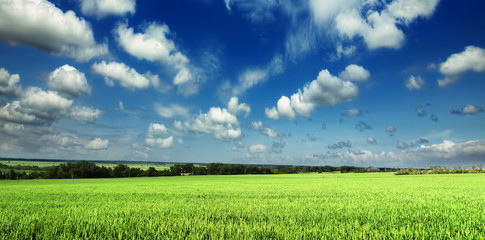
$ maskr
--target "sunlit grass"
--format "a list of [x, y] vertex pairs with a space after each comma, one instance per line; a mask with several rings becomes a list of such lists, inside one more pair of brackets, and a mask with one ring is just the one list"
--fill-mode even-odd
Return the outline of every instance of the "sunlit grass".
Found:
[[0, 181], [0, 239], [62, 238], [117, 239], [161, 238], [176, 239], [188, 238], [249, 239], [270, 238], [282, 239], [347, 238], [387, 239], [392, 238], [412, 239], [416, 238], [433, 239], [446, 238], [485, 239], [485, 174], [396, 176], [391, 173], [369, 173], [364, 174], [315, 174], [161, 177], [153, 178], [41, 180]]

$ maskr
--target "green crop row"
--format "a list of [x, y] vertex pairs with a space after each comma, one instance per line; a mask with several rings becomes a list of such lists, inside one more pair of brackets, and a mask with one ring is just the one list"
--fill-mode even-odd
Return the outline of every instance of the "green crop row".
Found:
[[151, 178], [81, 179], [0, 181], [0, 239], [224, 239], [451, 239], [485, 239], [485, 174], [396, 176], [391, 173], [369, 173], [365, 174], [308, 174], [274, 175], [199, 176], [159, 177]]

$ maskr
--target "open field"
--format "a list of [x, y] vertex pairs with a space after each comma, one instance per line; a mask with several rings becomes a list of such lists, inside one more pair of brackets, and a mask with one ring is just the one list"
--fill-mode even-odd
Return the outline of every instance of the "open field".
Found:
[[0, 181], [0, 239], [61, 238], [117, 239], [162, 238], [174, 239], [190, 238], [247, 239], [274, 238], [279, 239], [362, 238], [381, 239], [398, 238], [411, 239], [415, 238], [434, 239], [448, 238], [461, 239], [485, 239], [485, 174], [395, 176], [391, 173], [376, 173], [354, 174], [342, 174], [247, 175], [227, 176], [199, 176], [109, 179], [85, 179]]

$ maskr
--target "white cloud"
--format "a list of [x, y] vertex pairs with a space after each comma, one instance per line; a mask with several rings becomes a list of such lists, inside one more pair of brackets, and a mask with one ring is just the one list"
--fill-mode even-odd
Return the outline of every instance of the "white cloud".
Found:
[[14, 101], [10, 103], [8, 103], [4, 106], [0, 108], [0, 119], [11, 122], [20, 123], [33, 123], [37, 122], [36, 116], [30, 114], [24, 113], [19, 101]]
[[173, 125], [174, 128], [179, 131], [183, 131], [184, 130], [183, 125], [181, 121], [175, 120], [172, 125]]
[[240, 140], [236, 140], [238, 141], [235, 141], [231, 149], [233, 151], [240, 151], [238, 150], [244, 148], [245, 144]]
[[389, 125], [390, 126], [386, 126], [386, 132], [391, 133], [395, 132], [396, 131], [396, 127]]
[[263, 126], [262, 122], [260, 121], [256, 122], [252, 122], [251, 124], [254, 130], [258, 131], [262, 134], [272, 138], [275, 138], [279, 136], [279, 134], [274, 131], [274, 130], [269, 127]]
[[283, 118], [288, 120], [291, 121], [295, 121], [296, 119], [296, 114], [291, 106], [291, 102], [289, 98], [285, 96], [283, 96], [278, 100], [276, 108], [274, 107], [270, 109], [266, 108], [265, 113], [268, 118], [277, 119]]
[[49, 74], [47, 84], [49, 89], [56, 91], [70, 99], [76, 98], [80, 97], [83, 93], [91, 94], [91, 88], [88, 84], [86, 79], [84, 73], [80, 72], [75, 68], [66, 64], [63, 66], [56, 69], [56, 70]]
[[151, 123], [148, 128], [147, 133], [147, 138], [157, 138], [162, 137], [168, 135], [168, 129], [162, 124]]
[[148, 146], [162, 148], [172, 148], [173, 146], [173, 136], [168, 136], [170, 137], [164, 138], [169, 134], [168, 130], [163, 124], [151, 123], [148, 128], [147, 131], [145, 142]]
[[135, 13], [136, 1], [134, 0], [80, 0], [81, 6], [81, 11], [86, 15], [96, 16], [100, 19], [109, 15], [113, 15], [122, 16], [128, 14], [128, 13], [133, 14]]
[[350, 81], [344, 81], [339, 78], [331, 75], [327, 69], [320, 71], [320, 72], [316, 80], [306, 84], [303, 88], [303, 90], [299, 89], [298, 92], [291, 96], [291, 101], [285, 96], [281, 97], [277, 105], [277, 109], [274, 107], [271, 109], [266, 108], [265, 112], [267, 117], [276, 119], [283, 118], [293, 121], [297, 119], [294, 111], [307, 118], [311, 118], [311, 115], [315, 109], [315, 108], [325, 106], [333, 106], [342, 102], [352, 101], [357, 96], [359, 91], [357, 86]]
[[100, 63], [95, 63], [91, 66], [94, 72], [103, 76], [107, 85], [114, 86], [114, 81], [118, 81], [122, 86], [130, 90], [140, 89], [144, 89], [150, 87], [150, 81], [147, 77], [143, 75], [138, 73], [135, 69], [131, 68], [123, 63], [113, 62], [108, 62], [103, 61]]
[[80, 61], [87, 61], [95, 57], [107, 54], [108, 52], [107, 44], [98, 45], [95, 41], [92, 30], [88, 22], [81, 18], [78, 18], [73, 11], [64, 12], [53, 4], [45, 0], [17, 0], [13, 1], [3, 1], [0, 5], [0, 41], [3, 41], [14, 44], [22, 44], [32, 46], [56, 54], [70, 57]]
[[246, 157], [249, 158], [254, 157], [260, 154], [267, 154], [268, 152], [267, 147], [265, 145], [261, 145], [260, 144], [256, 145], [252, 145], [248, 147], [248, 152], [246, 153]]
[[418, 17], [423, 17], [427, 18], [431, 16], [434, 12], [439, 1], [440, 0], [397, 0], [389, 4], [387, 8], [388, 12], [394, 17], [402, 21], [406, 24], [408, 24], [414, 20]]
[[367, 143], [374, 143], [377, 141], [372, 137], [368, 137], [367, 139]]
[[22, 88], [18, 85], [20, 80], [20, 78], [18, 74], [9, 74], [9, 72], [3, 68], [0, 68], [0, 95], [4, 95], [8, 98], [12, 98], [19, 97], [22, 93]]
[[439, 79], [437, 84], [441, 87], [446, 87], [458, 81], [461, 76], [466, 72], [472, 70], [476, 72], [485, 72], [485, 50], [481, 48], [473, 46], [467, 46], [463, 52], [453, 54], [444, 62], [440, 64], [439, 71], [446, 77], [443, 79]]
[[400, 149], [406, 149], [410, 146], [406, 143], [401, 141], [398, 141], [396, 145], [397, 148]]
[[244, 94], [248, 90], [257, 85], [265, 82], [269, 77], [280, 74], [284, 71], [284, 67], [282, 58], [277, 54], [266, 66], [258, 68], [251, 68], [247, 69], [239, 75], [238, 79], [238, 83], [234, 86], [229, 85], [227, 86], [221, 86], [228, 88], [230, 96], [238, 96]]
[[[399, 24], [405, 25], [409, 24], [419, 17], [430, 17], [433, 13], [439, 0], [397, 0], [384, 5], [376, 3], [372, 1], [352, 1], [334, 1], [328, 4], [329, 1], [315, 1], [319, 4], [310, 4], [313, 15], [317, 23], [324, 23], [331, 24], [335, 20], [335, 28], [340, 35], [352, 39], [356, 36], [361, 36], [369, 49], [374, 49], [383, 47], [399, 49], [403, 44], [405, 39], [404, 34], [398, 27]], [[363, 11], [366, 14], [362, 15]]]
[[462, 109], [458, 110], [452, 110], [451, 112], [452, 114], [465, 115], [471, 115], [479, 113], [484, 111], [482, 107], [470, 104], [463, 106]]
[[66, 114], [71, 107], [73, 102], [74, 101], [63, 97], [52, 91], [45, 91], [39, 88], [35, 87], [30, 87], [25, 91], [24, 95], [20, 100], [20, 104], [26, 113], [34, 115], [39, 118], [51, 120], [56, 120], [66, 115]]
[[227, 107], [230, 113], [236, 115], [244, 111], [245, 113], [245, 117], [247, 117], [250, 113], [251, 109], [249, 105], [245, 103], [241, 103], [240, 105], [237, 97], [231, 97], [227, 105]]
[[363, 82], [367, 81], [370, 77], [370, 72], [365, 69], [361, 66], [353, 64], [346, 66], [345, 71], [344, 71], [339, 74], [339, 78], [340, 78], [345, 81], [350, 81]]
[[172, 148], [173, 146], [173, 136], [171, 136], [167, 138], [146, 138], [145, 141], [146, 144], [151, 147], [164, 148]]
[[120, 111], [124, 111], [124, 105], [122, 101], [120, 100], [118, 104], [118, 108]]
[[91, 141], [84, 145], [84, 148], [88, 150], [100, 150], [107, 149], [109, 146], [109, 140], [107, 139], [95, 138], [95, 139]]
[[189, 110], [185, 107], [181, 105], [177, 104], [171, 104], [168, 106], [164, 106], [160, 104], [155, 104], [155, 111], [161, 116], [165, 118], [172, 118], [178, 116], [184, 117], [185, 118], [189, 116]]
[[405, 81], [405, 85], [410, 91], [416, 89], [416, 90], [422, 88], [425, 84], [425, 83], [424, 79], [419, 76], [415, 77], [412, 74], [409, 79]]
[[238, 122], [236, 116], [230, 113], [227, 109], [223, 108], [223, 109], [215, 107], [211, 107], [208, 113], [208, 119], [212, 122], [218, 124], [222, 124], [226, 123], [231, 124], [237, 124]]
[[189, 66], [190, 60], [182, 53], [178, 49], [173, 41], [167, 37], [170, 33], [169, 27], [165, 24], [151, 23], [145, 26], [142, 33], [137, 33], [125, 23], [126, 24], [119, 24], [115, 31], [118, 43], [126, 52], [139, 59], [143, 59], [154, 62], [158, 62], [166, 66], [171, 71], [176, 73], [173, 79], [173, 84], [178, 85], [178, 92], [186, 96], [194, 94], [199, 91], [199, 83], [203, 80], [204, 76]]
[[[239, 123], [235, 115], [231, 114], [226, 108], [211, 107], [208, 113], [202, 113], [188, 121], [183, 122], [183, 126], [185, 130], [192, 132], [206, 134], [213, 134], [216, 139], [224, 141], [234, 140], [240, 138], [242, 134], [241, 129], [238, 127]], [[174, 125], [176, 124], [174, 121]]]
[[89, 107], [81, 106], [75, 106], [70, 109], [70, 118], [71, 118], [77, 121], [83, 121], [91, 123], [93, 123], [100, 117], [103, 112], [103, 111]]

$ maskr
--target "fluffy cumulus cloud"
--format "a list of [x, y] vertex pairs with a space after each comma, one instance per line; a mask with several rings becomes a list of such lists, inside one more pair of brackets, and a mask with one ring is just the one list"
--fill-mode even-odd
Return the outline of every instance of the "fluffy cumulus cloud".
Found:
[[172, 84], [179, 85], [179, 92], [185, 95], [190, 95], [198, 92], [198, 84], [200, 81], [200, 75], [189, 66], [190, 61], [191, 60], [178, 50], [173, 40], [169, 39], [170, 30], [168, 26], [164, 24], [153, 23], [147, 24], [141, 33], [135, 33], [133, 28], [128, 27], [126, 23], [122, 24], [119, 24], [115, 30], [116, 37], [119, 44], [126, 52], [139, 59], [142, 59], [154, 62], [158, 62], [167, 67], [170, 71], [175, 73]]
[[450, 112], [453, 114], [462, 115], [471, 115], [479, 113], [484, 111], [482, 107], [470, 104], [464, 106], [460, 109], [451, 110]]
[[71, 57], [79, 61], [87, 61], [95, 57], [107, 54], [108, 52], [107, 44], [99, 44], [95, 41], [90, 24], [83, 19], [76, 16], [73, 11], [64, 12], [48, 1], [44, 0], [7, 0], [0, 3], [0, 41], [7, 42], [13, 44], [22, 44], [32, 46], [45, 51], [60, 55]]
[[290, 121], [295, 121], [297, 117], [296, 114], [291, 106], [291, 102], [289, 98], [285, 96], [282, 96], [278, 101], [276, 107], [272, 107], [271, 109], [265, 108], [265, 113], [268, 118], [275, 119], [279, 119], [281, 118], [286, 119]]
[[[49, 75], [48, 83], [49, 87], [56, 90], [44, 90], [38, 87], [29, 87], [24, 90], [18, 85], [20, 78], [16, 73], [11, 75], [5, 70], [0, 68], [0, 80], [7, 79], [5, 88], [0, 88], [6, 96], [10, 96], [10, 101], [0, 108], [0, 120], [11, 122], [24, 124], [45, 125], [50, 125], [55, 121], [64, 118], [70, 118], [74, 120], [92, 123], [103, 114], [101, 110], [88, 107], [74, 105], [75, 98], [80, 96], [80, 94], [89, 90], [89, 86], [85, 85], [84, 75], [77, 71], [67, 67], [71, 72], [55, 75], [56, 71]], [[79, 84], [81, 90], [71, 86]]]
[[[303, 117], [310, 118], [313, 112], [317, 107], [332, 106], [343, 102], [352, 101], [359, 93], [358, 87], [351, 81], [342, 80], [338, 77], [331, 75], [329, 71], [325, 69], [318, 74], [317, 79], [305, 85], [302, 90], [300, 88], [298, 92], [292, 95], [290, 101], [286, 96], [281, 97], [277, 104], [277, 108], [266, 109], [265, 112], [268, 118], [278, 119], [282, 117], [291, 121], [296, 121], [296, 116], [295, 111]], [[355, 80], [357, 78], [349, 77]]]
[[107, 139], [96, 138], [91, 141], [90, 141], [84, 145], [84, 148], [88, 150], [100, 150], [107, 149], [109, 146], [109, 140]]
[[151, 147], [164, 148], [172, 148], [173, 146], [173, 136], [168, 136], [169, 134], [168, 130], [163, 124], [151, 123], [148, 128], [147, 131], [145, 141], [146, 144]]
[[50, 90], [56, 91], [70, 99], [77, 98], [86, 93], [89, 94], [91, 93], [91, 88], [88, 84], [86, 79], [84, 73], [80, 72], [75, 68], [69, 65], [65, 65], [56, 69], [51, 73], [49, 74], [47, 84]]
[[247, 117], [250, 113], [251, 109], [249, 105], [245, 103], [243, 103], [239, 104], [239, 101], [237, 97], [231, 97], [227, 105], [229, 112], [235, 115], [239, 114], [241, 112], [245, 112], [245, 115], [243, 116]]
[[410, 78], [405, 81], [405, 85], [410, 91], [413, 90], [417, 90], [422, 88], [425, 84], [425, 83], [424, 79], [419, 76], [416, 77], [412, 75], [411, 74]]
[[133, 14], [135, 13], [136, 1], [134, 0], [80, 0], [81, 10], [85, 15], [97, 16], [99, 18], [105, 17], [109, 15], [113, 15], [122, 16], [128, 14], [128, 13]]
[[178, 104], [170, 104], [169, 106], [165, 106], [161, 104], [155, 104], [155, 111], [161, 116], [165, 118], [173, 118], [179, 116], [185, 118], [190, 116], [189, 111], [185, 106]]
[[[115, 62], [107, 62], [103, 61], [99, 63], [94, 63], [92, 66], [93, 71], [98, 74], [104, 76], [105, 82], [108, 86], [114, 86], [116, 80], [121, 86], [122, 86], [130, 90], [140, 89], [144, 89], [150, 87], [150, 79], [146, 76], [138, 73], [135, 69], [131, 68], [123, 63]], [[158, 78], [158, 76], [149, 75], [150, 77], [154, 77]]]
[[483, 72], [485, 71], [485, 50], [481, 48], [473, 46], [467, 46], [463, 52], [453, 54], [444, 62], [439, 65], [439, 71], [446, 77], [443, 79], [439, 79], [437, 84], [441, 87], [446, 87], [458, 81], [463, 74], [468, 71]]
[[187, 131], [202, 134], [212, 134], [217, 139], [223, 141], [228, 141], [235, 140], [240, 138], [242, 134], [237, 117], [224, 108], [213, 107], [206, 113], [201, 113], [197, 116], [192, 117], [192, 119], [183, 122], [183, 129]]
[[6, 70], [4, 68], [0, 68], [0, 95], [6, 96], [8, 98], [13, 98], [21, 96], [22, 90], [19, 84], [20, 78], [21, 77], [17, 74], [11, 74]]
[[384, 4], [374, 1], [343, 1], [343, 4], [332, 1], [322, 1], [312, 0], [310, 6], [315, 20], [320, 23], [328, 22], [333, 25], [341, 37], [352, 39], [357, 36], [361, 36], [369, 49], [374, 49], [383, 47], [396, 49], [401, 47], [405, 40], [404, 32], [398, 27], [409, 24], [419, 17], [430, 17], [433, 13], [439, 1], [440, 0], [427, 0], [423, 1], [413, 0], [399, 0]]
[[370, 74], [368, 70], [365, 69], [361, 66], [353, 64], [346, 66], [345, 71], [344, 71], [339, 74], [339, 76], [342, 80], [347, 81], [365, 82], [366, 81], [370, 78]]
[[375, 138], [371, 137], [368, 137], [367, 139], [367, 143], [371, 143], [372, 144], [376, 142]]

